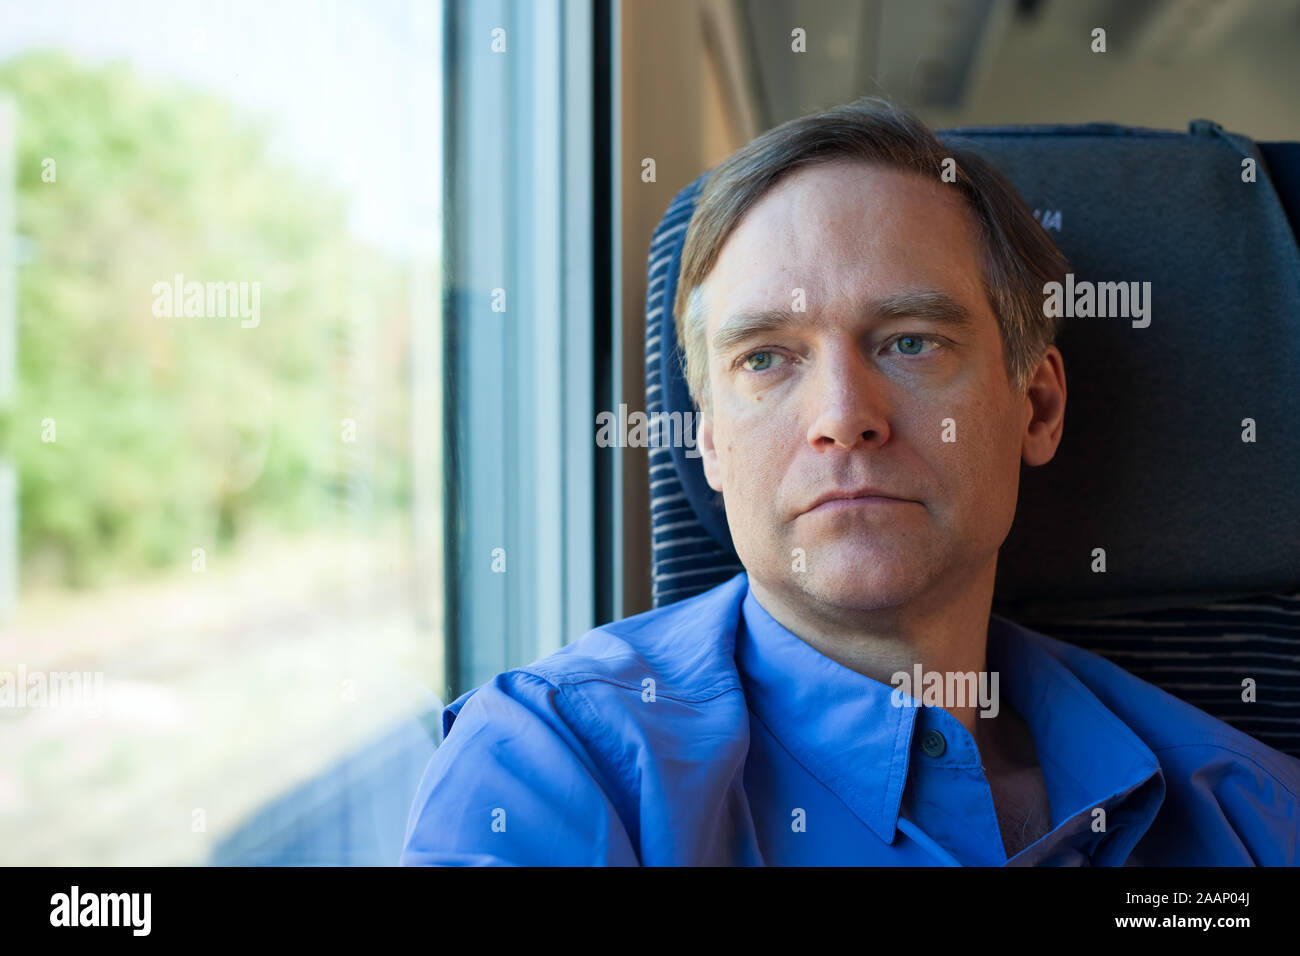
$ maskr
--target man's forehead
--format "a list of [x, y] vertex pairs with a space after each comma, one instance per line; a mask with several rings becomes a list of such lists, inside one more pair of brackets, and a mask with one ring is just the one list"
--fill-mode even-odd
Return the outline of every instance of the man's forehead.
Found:
[[938, 169], [932, 177], [917, 171], [861, 161], [840, 158], [816, 163], [788, 172], [758, 198], [740, 219], [728, 240], [752, 232], [760, 232], [777, 222], [789, 222], [790, 216], [839, 220], [847, 224], [860, 224], [859, 214], [887, 215], [900, 205], [931, 204], [948, 215], [965, 213], [965, 201], [952, 186], [941, 182]]
[[827, 298], [860, 313], [894, 308], [884, 300], [944, 296], [972, 311], [984, 300], [977, 233], [961, 199], [916, 173], [857, 162], [835, 161], [800, 170], [765, 194], [742, 219], [722, 247], [713, 268], [700, 286], [710, 336], [728, 316], [743, 312], [818, 310]]

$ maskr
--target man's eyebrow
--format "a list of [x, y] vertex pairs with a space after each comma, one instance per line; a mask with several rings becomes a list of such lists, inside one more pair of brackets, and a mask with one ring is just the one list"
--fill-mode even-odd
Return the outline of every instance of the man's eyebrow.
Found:
[[788, 328], [806, 322], [810, 317], [805, 313], [796, 314], [787, 309], [767, 310], [745, 310], [734, 314], [723, 322], [713, 337], [713, 344], [716, 351], [724, 352], [736, 344], [751, 337]]
[[968, 308], [950, 295], [936, 290], [912, 290], [886, 296], [872, 304], [869, 311], [882, 318], [921, 318], [958, 329], [965, 329], [972, 326], [973, 318]]
[[[950, 295], [936, 290], [910, 290], [885, 296], [867, 303], [865, 314], [877, 319], [915, 318], [927, 320], [959, 330], [970, 328], [974, 321], [968, 308]], [[788, 309], [759, 309], [738, 312], [723, 321], [713, 338], [715, 351], [723, 352], [738, 343], [752, 337], [811, 323], [811, 315], [807, 313], [794, 313]]]

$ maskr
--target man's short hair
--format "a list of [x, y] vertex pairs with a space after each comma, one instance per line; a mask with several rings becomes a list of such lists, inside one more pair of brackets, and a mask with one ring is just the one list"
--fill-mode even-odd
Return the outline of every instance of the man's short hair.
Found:
[[1022, 395], [1046, 348], [1056, 340], [1060, 319], [1044, 315], [1044, 285], [1063, 280], [1069, 264], [1011, 184], [994, 167], [973, 152], [944, 146], [916, 116], [880, 97], [864, 97], [854, 102], [789, 121], [769, 130], [723, 161], [711, 173], [697, 201], [685, 238], [674, 309], [677, 336], [690, 395], [702, 410], [711, 407], [701, 285], [713, 268], [723, 246], [746, 212], [783, 178], [794, 171], [830, 161], [846, 159], [917, 173], [943, 183], [944, 159], [955, 160], [954, 182], [944, 183], [959, 191], [975, 216], [983, 254], [984, 285], [989, 304], [999, 324], [1009, 382]]

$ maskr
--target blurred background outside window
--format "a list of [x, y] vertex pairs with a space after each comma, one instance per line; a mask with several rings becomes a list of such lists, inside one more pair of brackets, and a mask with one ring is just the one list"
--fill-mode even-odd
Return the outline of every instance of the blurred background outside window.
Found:
[[[223, 862], [392, 862], [400, 847], [374, 839], [370, 812], [404, 817], [413, 784], [401, 759], [442, 681], [440, 350], [430, 347], [412, 362], [413, 344], [440, 339], [441, 24], [438, 4], [78, 2], [4, 3], [0, 19], [0, 337], [3, 438], [0, 471], [0, 671], [90, 674], [81, 705], [0, 708], [0, 862], [11, 864], [153, 864]], [[359, 779], [390, 772], [403, 781], [381, 807], [354, 798]], [[233, 283], [225, 302], [202, 295], [189, 310], [190, 283]], [[167, 302], [159, 285], [180, 285], [185, 301]], [[411, 759], [417, 776], [428, 751]]]

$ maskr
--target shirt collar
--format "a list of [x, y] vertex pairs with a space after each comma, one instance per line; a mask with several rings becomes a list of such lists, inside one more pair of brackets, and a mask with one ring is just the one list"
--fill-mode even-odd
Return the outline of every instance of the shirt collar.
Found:
[[[736, 662], [751, 710], [799, 763], [830, 790], [882, 840], [892, 844], [908, 774], [912, 740], [921, 708], [893, 706], [890, 699], [894, 688], [860, 674], [823, 655], [772, 618], [747, 585], [736, 633]], [[1024, 718], [1032, 733], [1051, 804], [1053, 829], [1097, 807], [1114, 808], [1132, 794], [1141, 798], [1122, 815], [1126, 830], [1122, 841], [1129, 850], [1149, 827], [1164, 796], [1157, 758], [1142, 740], [1028, 630], [992, 614], [988, 632], [988, 668], [999, 672], [1000, 695]], [[927, 708], [926, 724], [937, 722], [959, 752], [975, 753], [974, 741], [957, 720], [938, 708]]]
[[890, 704], [892, 688], [849, 669], [811, 647], [770, 616], [747, 587], [737, 628], [736, 661], [751, 709], [798, 762], [833, 792], [883, 841], [892, 844], [907, 774], [911, 738], [917, 710]]
[[[1142, 786], [1160, 773], [1159, 760], [1138, 734], [1102, 702], [1089, 687], [1049, 650], [1038, 634], [997, 615], [990, 615], [986, 666], [999, 672], [1002, 693], [1030, 727], [1047, 789], [1054, 825], [1079, 812], [1101, 806], [1140, 788], [1149, 795], [1152, 788]], [[1158, 797], [1140, 829], [1144, 832], [1162, 801], [1164, 789], [1161, 776]]]

